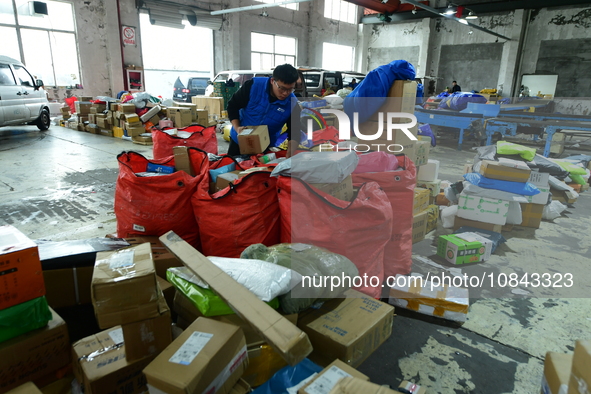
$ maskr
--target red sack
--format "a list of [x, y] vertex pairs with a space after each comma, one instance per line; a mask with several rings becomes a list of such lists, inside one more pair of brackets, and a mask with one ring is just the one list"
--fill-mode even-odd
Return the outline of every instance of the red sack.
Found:
[[270, 178], [270, 171], [260, 171], [246, 175], [238, 180], [234, 184], [210, 196], [206, 186], [207, 182], [202, 184], [192, 198], [193, 209], [199, 227], [202, 250], [205, 255], [238, 258], [244, 249], [253, 244], [261, 243], [267, 246], [271, 246], [279, 243], [280, 235], [279, 219], [280, 215], [276, 189], [276, 178]]
[[145, 172], [149, 163], [174, 166], [174, 157], [170, 156], [166, 158], [157, 160], [149, 160], [137, 152], [122, 152], [117, 158], [119, 165], [119, 173], [116, 185], [114, 209], [117, 220], [117, 236], [122, 237], [128, 237], [140, 235], [147, 235], [160, 236], [167, 232], [172, 230], [182, 238], [196, 248], [200, 248], [199, 234], [190, 199], [207, 173], [208, 166], [206, 154], [196, 149], [189, 149], [189, 156], [197, 175], [193, 177], [183, 171], [177, 171], [171, 174], [146, 177], [137, 176], [136, 173]]
[[[391, 236], [392, 222], [392, 209], [386, 196], [377, 183], [371, 182], [362, 185], [352, 202], [342, 201], [313, 187], [298, 179], [286, 177], [279, 177], [277, 184], [278, 201], [281, 212], [281, 243], [303, 243], [325, 248], [350, 259], [357, 267], [362, 278], [367, 275], [366, 285], [356, 288], [374, 298], [381, 298], [384, 276], [383, 264], [384, 256], [384, 248]], [[378, 277], [377, 282], [370, 283], [370, 277]]]
[[396, 171], [364, 173], [352, 173], [353, 184], [360, 184], [366, 182], [377, 182], [386, 194], [391, 204], [393, 215], [391, 238], [387, 244], [385, 250], [384, 268], [386, 276], [394, 276], [398, 274], [406, 274], [410, 273], [412, 262], [412, 233], [414, 189], [416, 182], [416, 168], [413, 162], [405, 155], [397, 155], [399, 167]]
[[177, 130], [192, 133], [190, 137], [186, 138], [171, 135], [156, 128], [152, 129], [153, 149], [153, 155], [155, 159], [159, 159], [173, 155], [172, 147], [179, 146], [184, 146], [197, 148], [209, 153], [218, 154], [218, 144], [214, 126], [205, 127], [200, 125], [193, 125]]
[[72, 114], [76, 113], [76, 111], [75, 102], [79, 100], [78, 99], [77, 97], [68, 97], [70, 98], [65, 98], [64, 100], [69, 107]]
[[313, 113], [322, 121], [324, 128], [319, 130], [313, 131], [312, 142], [312, 148], [319, 145], [329, 143], [332, 145], [337, 145], [340, 141], [344, 141], [339, 138], [339, 130], [333, 126], [328, 126], [322, 114], [317, 111], [312, 109], [306, 108], [306, 111], [309, 111]]

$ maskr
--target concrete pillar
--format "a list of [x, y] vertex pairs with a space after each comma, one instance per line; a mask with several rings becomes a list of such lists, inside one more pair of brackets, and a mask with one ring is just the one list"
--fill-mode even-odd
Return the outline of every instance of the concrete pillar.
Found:
[[430, 18], [424, 18], [421, 22], [421, 33], [422, 31], [420, 46], [419, 60], [416, 66], [416, 73], [417, 77], [424, 77], [425, 75], [429, 75], [428, 68], [429, 43], [431, 34], [430, 22]]
[[508, 33], [508, 37], [513, 40], [504, 42], [498, 81], [497, 89], [502, 91], [503, 97], [509, 97], [513, 88], [513, 80], [518, 67], [521, 55], [519, 51], [520, 38], [525, 27], [524, 22], [524, 10], [514, 10], [513, 24]]

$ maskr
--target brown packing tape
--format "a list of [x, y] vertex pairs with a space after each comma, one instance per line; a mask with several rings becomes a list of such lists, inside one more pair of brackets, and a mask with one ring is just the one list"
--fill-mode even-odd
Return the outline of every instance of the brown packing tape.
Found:
[[422, 297], [413, 297], [409, 296], [410, 291], [403, 291], [391, 288], [389, 294], [390, 297], [395, 298], [402, 299], [407, 301], [407, 308], [417, 311], [420, 305], [430, 306], [434, 308], [442, 308], [446, 311], [464, 313], [468, 313], [469, 305], [458, 304], [445, 299]]

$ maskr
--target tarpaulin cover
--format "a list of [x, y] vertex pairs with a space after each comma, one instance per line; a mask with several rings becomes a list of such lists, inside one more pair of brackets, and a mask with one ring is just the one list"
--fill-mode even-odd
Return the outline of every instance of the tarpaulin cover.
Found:
[[251, 394], [292, 394], [298, 392], [292, 388], [311, 376], [320, 372], [323, 368], [306, 358], [294, 366], [286, 366], [277, 372], [266, 382], [254, 390]]
[[207, 186], [209, 182], [204, 182], [191, 199], [195, 218], [199, 227], [203, 253], [207, 255], [237, 258], [249, 245], [261, 243], [270, 246], [280, 242], [280, 214], [276, 191], [277, 178], [270, 178], [270, 171], [257, 171], [238, 179], [235, 183], [212, 195], [209, 192]]
[[374, 298], [381, 298], [381, 287], [372, 287], [368, 277], [375, 276], [381, 285], [384, 279], [384, 247], [391, 237], [392, 227], [392, 208], [386, 195], [377, 183], [369, 182], [362, 185], [352, 202], [342, 201], [311, 186], [300, 180], [283, 176], [278, 178], [277, 189], [281, 214], [281, 243], [301, 243], [314, 245], [345, 256], [355, 264], [359, 271], [360, 276], [367, 275], [367, 286], [357, 287], [358, 290]]
[[464, 175], [464, 177], [468, 182], [486, 189], [495, 189], [525, 196], [532, 196], [540, 193], [539, 189], [534, 185], [528, 182], [527, 183], [507, 181], [487, 178], [478, 173], [469, 173]]
[[449, 109], [457, 111], [461, 111], [467, 108], [468, 103], [473, 103], [486, 104], [487, 99], [481, 95], [477, 94], [460, 92], [456, 92], [442, 99], [438, 106], [439, 109]]
[[364, 173], [360, 174], [354, 173], [352, 177], [355, 185], [366, 182], [377, 182], [387, 196], [391, 206], [393, 214], [391, 237], [385, 247], [384, 262], [384, 271], [386, 276], [394, 276], [398, 274], [409, 274], [412, 263], [412, 234], [414, 189], [416, 182], [416, 168], [413, 162], [405, 155], [396, 156], [399, 163], [399, 170], [388, 172]]
[[[391, 87], [395, 80], [414, 80], [416, 76], [415, 67], [410, 63], [404, 60], [395, 60], [388, 64], [380, 66], [369, 72], [363, 80], [344, 100], [344, 109], [350, 120], [353, 120], [353, 112], [359, 112], [359, 123], [363, 123], [371, 117], [384, 103]], [[369, 100], [365, 98], [374, 98]]]
[[156, 128], [152, 129], [153, 149], [153, 155], [155, 159], [159, 159], [173, 155], [173, 147], [180, 146], [195, 147], [209, 153], [218, 154], [218, 145], [214, 126], [205, 127], [200, 125], [193, 125], [183, 128], [176, 131], [186, 132], [191, 134], [187, 138], [171, 135], [163, 131]]
[[124, 152], [118, 155], [119, 173], [116, 185], [114, 209], [117, 220], [117, 233], [119, 237], [127, 238], [139, 235], [147, 235], [160, 236], [167, 232], [172, 230], [182, 238], [196, 248], [200, 249], [199, 234], [191, 203], [191, 197], [195, 192], [200, 182], [204, 180], [208, 169], [207, 154], [195, 148], [188, 149], [190, 161], [197, 175], [193, 177], [183, 171], [177, 171], [171, 174], [147, 177], [136, 176], [136, 173], [145, 172], [149, 163], [174, 166], [174, 156], [156, 160], [149, 160], [139, 153], [133, 152]]

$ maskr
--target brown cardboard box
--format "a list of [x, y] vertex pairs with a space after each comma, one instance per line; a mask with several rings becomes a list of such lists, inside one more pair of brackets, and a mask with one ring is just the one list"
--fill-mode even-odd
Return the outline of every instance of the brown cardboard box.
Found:
[[125, 128], [129, 137], [136, 137], [140, 135], [141, 134], [146, 133], [146, 131], [143, 126], [136, 127], [132, 127], [126, 126]]
[[573, 204], [577, 201], [578, 197], [577, 197], [570, 191], [560, 191], [554, 188], [550, 189], [552, 196], [552, 200], [556, 200], [561, 202], [565, 204]]
[[87, 267], [80, 267], [49, 270], [44, 270], [43, 274], [46, 290], [46, 298], [49, 305], [53, 308], [60, 308], [91, 303], [91, 283], [93, 266]]
[[[359, 140], [359, 145], [358, 150], [363, 150], [382, 151], [393, 154], [398, 154], [402, 153], [408, 156], [414, 163], [417, 159], [416, 152], [417, 141], [412, 139], [403, 131], [399, 129], [392, 130], [391, 137], [392, 138], [388, 139], [387, 128], [387, 124], [381, 124], [382, 130], [382, 134], [378, 139], [370, 141]], [[376, 121], [367, 121], [359, 125], [359, 130], [362, 135], [373, 135], [377, 133], [380, 127], [380, 123]], [[416, 135], [416, 132], [417, 126], [409, 130], [411, 134]], [[362, 145], [367, 145], [367, 148]]]
[[0, 392], [4, 392], [30, 381], [36, 382], [66, 366], [70, 363], [70, 345], [66, 323], [56, 312], [52, 310], [52, 319], [45, 328], [35, 330], [0, 343]]
[[188, 147], [184, 146], [173, 146], [173, 151], [175, 167], [177, 171], [183, 171], [192, 176], [196, 175], [190, 160], [188, 149]]
[[37, 387], [34, 383], [30, 382], [28, 382], [6, 393], [7, 394], [43, 394]]
[[70, 107], [68, 106], [63, 106], [65, 107], [60, 107], [60, 110], [63, 115], [68, 114], [70, 114]]
[[[125, 239], [130, 245], [139, 245], [145, 243], [150, 243], [155, 268], [157, 276], [161, 278], [166, 278], [166, 270], [171, 267], [179, 267], [183, 266], [182, 262], [175, 257], [161, 242], [157, 236], [139, 236]], [[165, 289], [161, 286], [162, 291], [166, 294]]]
[[386, 101], [370, 119], [371, 120], [378, 121], [379, 112], [386, 114], [388, 112], [398, 112], [414, 114], [414, 108], [416, 104], [416, 94], [417, 84], [415, 81], [397, 80], [390, 87]]
[[91, 113], [91, 114], [88, 115], [89, 121], [89, 123], [94, 124], [96, 124], [96, 114]]
[[340, 183], [315, 183], [309, 184], [312, 186], [334, 197], [344, 201], [351, 201], [354, 195], [353, 191], [353, 187], [352, 178], [350, 174]]
[[245, 380], [241, 379], [232, 387], [232, 388], [229, 392], [229, 394], [246, 394], [251, 392], [251, 387]]
[[96, 121], [97, 126], [101, 129], [108, 129], [110, 124], [109, 123], [107, 119], [108, 118], [102, 117], [101, 118], [97, 118]]
[[0, 310], [40, 297], [46, 294], [40, 259], [37, 245], [24, 234], [14, 227], [9, 225], [0, 226]]
[[143, 370], [148, 384], [157, 389], [170, 394], [203, 393], [207, 392], [224, 394], [229, 392], [238, 381], [244, 371], [247, 358], [245, 338], [241, 330], [236, 326], [204, 318], [199, 318], [192, 324]]
[[112, 111], [118, 111], [120, 107], [120, 103], [118, 102], [109, 102], [109, 110]]
[[165, 299], [161, 298], [159, 306], [160, 310], [160, 316], [154, 318], [128, 324], [125, 324], [121, 326], [126, 349], [126, 359], [129, 361], [139, 360], [151, 356], [155, 356], [167, 347], [172, 342], [171, 319], [171, 314]]
[[413, 211], [413, 215], [416, 215], [427, 209], [429, 202], [430, 190], [426, 189], [419, 188], [415, 188], [414, 190]]
[[119, 105], [119, 111], [126, 114], [135, 114], [136, 112], [136, 108], [135, 104], [131, 103], [125, 103]]
[[342, 361], [338, 359], [334, 361], [307, 383], [298, 390], [297, 394], [308, 394], [329, 393], [341, 378], [348, 377], [354, 377], [362, 380], [369, 381], [369, 377], [363, 374]]
[[175, 127], [179, 128], [183, 128], [188, 126], [192, 124], [193, 113], [191, 108], [179, 107], [168, 107], [166, 112], [168, 118], [173, 120]]
[[208, 126], [209, 124], [209, 113], [207, 110], [203, 109], [197, 109], [196, 112], [197, 120], [196, 118], [196, 123], [204, 126]]
[[567, 393], [570, 374], [572, 367], [573, 355], [551, 352], [547, 352], [544, 362], [544, 372], [542, 382], [541, 394]]
[[117, 326], [82, 339], [73, 344], [71, 348], [74, 361], [73, 366], [74, 375], [84, 388], [85, 394], [122, 393], [131, 394], [141, 394], [147, 391], [146, 382], [142, 370], [153, 360], [154, 356], [134, 361], [127, 361], [126, 356], [126, 350], [121, 327]]
[[361, 394], [359, 393], [368, 394], [400, 394], [400, 392], [389, 388], [386, 386], [382, 386], [360, 379], [352, 377], [347, 377], [340, 380], [328, 394]]
[[125, 114], [124, 116], [125, 120], [130, 126], [134, 126], [141, 125], [142, 123], [138, 115], [134, 113], [132, 114]]
[[583, 394], [588, 393], [588, 388], [591, 387], [591, 341], [587, 340], [577, 340], [575, 346], [573, 357], [572, 366], [568, 388], [568, 394]]
[[215, 185], [215, 192], [222, 190], [232, 184], [238, 179], [246, 174], [241, 174], [242, 170], [238, 170], [222, 174], [218, 174]]
[[224, 109], [224, 102], [223, 98], [219, 97], [197, 96], [192, 96], [192, 103], [197, 105], [197, 109], [204, 109], [208, 111], [209, 115], [214, 115], [221, 116], [221, 114]]
[[175, 287], [170, 283], [166, 280], [162, 278], [158, 275], [157, 278], [158, 284], [161, 290], [165, 300], [168, 307], [168, 308], [172, 310], [174, 303], [174, 298], [176, 291]]
[[369, 297], [351, 289], [344, 294], [350, 298], [340, 299], [334, 299], [327, 302], [318, 310], [310, 310], [298, 316], [298, 327], [308, 334], [314, 350], [310, 356], [311, 360], [325, 366], [337, 358], [354, 367], [358, 366], [392, 334], [393, 313], [394, 308], [387, 304]]
[[242, 377], [250, 386], [259, 386], [267, 381], [279, 370], [287, 365], [286, 361], [268, 344], [259, 342], [255, 344], [247, 345], [248, 365], [245, 370]]
[[191, 114], [191, 122], [196, 122], [197, 120], [197, 108], [196, 104], [190, 103], [182, 103], [174, 102], [174, 107], [178, 107], [185, 108], [189, 109]]
[[439, 206], [448, 206], [450, 205], [450, 201], [445, 197], [445, 193], [444, 192], [440, 192], [435, 198], [435, 204]]
[[519, 225], [524, 227], [539, 228], [541, 223], [543, 211], [545, 204], [520, 203], [522, 214], [522, 223]]
[[160, 291], [157, 285], [156, 273], [149, 243], [145, 243], [140, 245], [122, 249], [112, 252], [97, 252], [91, 287], [92, 301], [99, 327], [107, 328], [122, 324], [126, 324], [160, 316], [159, 303]]
[[413, 223], [412, 242], [413, 244], [423, 240], [425, 237], [426, 233], [427, 221], [428, 217], [428, 213], [425, 209], [425, 211], [419, 213], [413, 216]]
[[79, 115], [85, 115], [90, 114], [90, 109], [93, 103], [81, 101], [75, 101], [75, 105], [76, 113]]
[[518, 182], [524, 183], [528, 181], [531, 173], [530, 169], [525, 170], [520, 168], [515, 168], [502, 165], [495, 161], [483, 160], [481, 164], [480, 170], [480, 174], [487, 178], [507, 181]]
[[415, 147], [416, 155], [416, 159], [414, 162], [415, 166], [420, 166], [428, 163], [430, 148], [431, 145], [429, 141], [417, 141]]
[[107, 129], [99, 129], [99, 133], [98, 134], [109, 137], [113, 137], [114, 135], [114, 134], [113, 130]]
[[468, 226], [487, 230], [496, 232], [501, 233], [503, 225], [489, 223], [466, 219], [455, 216], [454, 226], [453, 229], [454, 231], [463, 226]]
[[263, 153], [269, 145], [270, 139], [267, 126], [265, 124], [260, 126], [247, 126], [238, 136], [238, 142], [241, 154], [254, 154]]
[[403, 389], [407, 391], [405, 391], [399, 390], [402, 392], [409, 392], [413, 394], [426, 394], [427, 392], [426, 388], [422, 386], [417, 385], [414, 383], [407, 381], [402, 381], [400, 385], [399, 384], [398, 389]]
[[152, 137], [150, 136], [144, 136], [141, 135], [137, 136], [132, 136], [132, 142], [137, 144], [146, 145], [151, 145], [153, 144]]
[[215, 265], [198, 251], [171, 231], [159, 237], [163, 244], [193, 272], [209, 284], [210, 288], [236, 311], [239, 316], [253, 326], [258, 333], [291, 365], [295, 365], [311, 353], [312, 347], [308, 336], [288, 320], [259, 299], [251, 292], [242, 286], [238, 286], [236, 281]]

